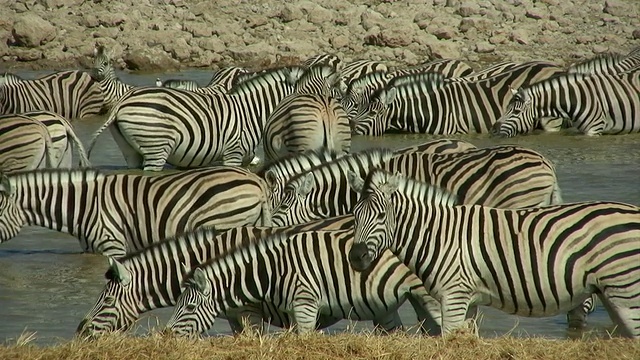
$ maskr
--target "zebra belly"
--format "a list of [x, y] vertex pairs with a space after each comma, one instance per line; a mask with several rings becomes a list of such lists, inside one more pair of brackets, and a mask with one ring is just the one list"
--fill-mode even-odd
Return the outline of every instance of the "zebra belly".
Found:
[[592, 292], [585, 288], [574, 290], [574, 294], [571, 298], [568, 293], [558, 294], [558, 302], [554, 299], [553, 294], [549, 291], [545, 291], [543, 295], [545, 299], [544, 303], [532, 294], [531, 305], [528, 304], [524, 296], [520, 295], [520, 297], [516, 299], [509, 294], [505, 294], [503, 299], [494, 295], [480, 297], [484, 300], [477, 301], [476, 305], [484, 305], [496, 308], [510, 314], [527, 317], [544, 317], [553, 316], [564, 313], [577, 307], [582, 305], [583, 302], [591, 296]]

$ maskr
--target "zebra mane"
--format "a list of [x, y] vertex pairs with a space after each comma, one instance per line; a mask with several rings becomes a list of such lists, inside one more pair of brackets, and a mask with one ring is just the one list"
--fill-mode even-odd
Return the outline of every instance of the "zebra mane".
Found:
[[298, 164], [307, 163], [320, 163], [329, 162], [338, 158], [343, 155], [336, 151], [332, 151], [324, 148], [322, 149], [313, 149], [298, 153], [293, 153], [266, 164], [261, 169], [256, 172], [259, 176], [264, 178], [267, 171], [272, 170], [278, 172], [279, 169], [283, 169], [296, 168]]
[[402, 197], [431, 205], [441, 205], [452, 206], [458, 204], [457, 196], [447, 190], [431, 184], [415, 180], [398, 173], [394, 175], [385, 170], [379, 169], [373, 169], [368, 174], [364, 182], [363, 189], [363, 193], [371, 194], [375, 192], [381, 192], [387, 196], [394, 194], [401, 194]]
[[373, 162], [377, 162], [380, 164], [387, 161], [393, 157], [395, 153], [391, 150], [386, 148], [372, 148], [361, 151], [347, 154], [333, 160], [314, 166], [310, 169], [296, 175], [289, 180], [286, 184], [293, 184], [297, 181], [301, 181], [307, 175], [316, 171], [321, 171], [322, 169], [331, 168], [346, 169], [348, 164], [359, 159], [369, 159]]
[[46, 179], [47, 182], [58, 183], [63, 183], [82, 182], [88, 180], [94, 180], [108, 175], [97, 169], [60, 169], [57, 168], [53, 169], [42, 169], [22, 171], [13, 173], [8, 176], [12, 182], [14, 182], [20, 179], [25, 179], [29, 182], [36, 182], [40, 179]]

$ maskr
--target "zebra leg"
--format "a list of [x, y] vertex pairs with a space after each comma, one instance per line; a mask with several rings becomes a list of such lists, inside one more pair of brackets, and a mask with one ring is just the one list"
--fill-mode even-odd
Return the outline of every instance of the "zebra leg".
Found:
[[292, 323], [295, 324], [297, 332], [302, 333], [313, 331], [316, 329], [316, 325], [319, 317], [319, 307], [315, 296], [306, 291], [299, 291], [292, 305]]
[[587, 321], [586, 323], [587, 314], [592, 313], [595, 309], [595, 296], [597, 295], [593, 294], [588, 298], [579, 306], [567, 312], [567, 319], [568, 325], [570, 329], [580, 329], [586, 327]]
[[400, 317], [398, 311], [396, 310], [380, 316], [376, 316], [376, 317], [372, 322], [376, 330], [378, 330], [386, 334], [398, 331], [404, 331], [404, 327]]
[[247, 326], [252, 329], [257, 331], [259, 333], [263, 333], [264, 329], [264, 324], [262, 307], [256, 304], [257, 305], [248, 305], [240, 309], [235, 316], [230, 317], [228, 320], [230, 326], [235, 335], [247, 329]]
[[408, 297], [408, 299], [415, 311], [420, 325], [420, 329], [423, 334], [436, 336], [437, 335], [441, 335], [442, 331], [441, 326], [441, 303], [431, 296], [414, 296], [413, 294]]
[[454, 294], [443, 294], [441, 303], [442, 319], [442, 334], [445, 335], [449, 334], [458, 329], [463, 328], [467, 317], [467, 313], [470, 307], [471, 299], [471, 295], [466, 293], [461, 293], [459, 292]]
[[635, 294], [628, 294], [626, 291], [621, 293], [606, 290], [604, 294], [600, 293], [598, 295], [613, 322], [617, 325], [617, 330], [622, 336], [640, 339], [640, 307], [637, 305], [640, 304], [640, 294], [639, 289], [631, 289], [635, 290]]

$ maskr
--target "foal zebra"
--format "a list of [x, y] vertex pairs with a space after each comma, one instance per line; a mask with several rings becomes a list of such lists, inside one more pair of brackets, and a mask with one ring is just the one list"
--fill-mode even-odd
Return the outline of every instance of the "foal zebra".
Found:
[[318, 318], [366, 320], [375, 320], [386, 330], [391, 330], [385, 324], [394, 324], [397, 309], [407, 299], [412, 303], [420, 320], [429, 318], [430, 309], [436, 310], [439, 306], [428, 295], [420, 280], [390, 252], [383, 254], [370, 271], [356, 272], [350, 268], [346, 254], [353, 241], [353, 230], [336, 231], [308, 231], [289, 234], [278, 233], [252, 243], [234, 249], [226, 254], [208, 261], [196, 267], [188, 274], [184, 290], [178, 299], [174, 312], [167, 325], [168, 329], [182, 336], [197, 336], [212, 326], [215, 318], [234, 310], [264, 302], [271, 302], [275, 308], [282, 312], [291, 314], [291, 321], [299, 333], [316, 330]]
[[470, 307], [488, 305], [516, 315], [534, 317], [551, 316], [576, 307], [596, 293], [623, 335], [640, 339], [640, 210], [637, 206], [610, 202], [585, 202], [516, 210], [498, 209], [472, 205], [458, 205], [455, 195], [435, 187], [380, 170], [371, 171], [360, 189], [362, 196], [353, 211], [355, 218], [355, 241], [349, 252], [350, 265], [356, 270], [365, 271], [388, 249], [394, 253], [422, 279], [430, 294], [441, 303], [443, 333], [447, 334], [461, 325]]
[[622, 134], [640, 131], [640, 71], [621, 74], [600, 74], [596, 75], [582, 74], [572, 74], [560, 75], [515, 91], [504, 113], [493, 126], [492, 133], [499, 136], [512, 137], [519, 133], [531, 132], [542, 117], [558, 117], [569, 118], [574, 126], [581, 132], [590, 136], [605, 134]]
[[353, 134], [381, 136], [387, 129], [409, 132], [437, 134], [478, 133], [488, 133], [493, 124], [500, 116], [512, 96], [509, 87], [525, 86], [544, 79], [563, 71], [559, 66], [543, 62], [528, 62], [520, 65], [500, 74], [484, 79], [470, 82], [464, 81], [452, 81], [434, 73], [405, 76], [392, 82], [375, 93], [368, 104], [360, 107], [356, 116], [352, 120], [352, 130]]
[[225, 165], [241, 165], [250, 161], [261, 138], [267, 116], [282, 99], [293, 91], [290, 81], [299, 79], [302, 70], [295, 68], [281, 68], [268, 71], [242, 82], [225, 94], [202, 94], [167, 88], [157, 87], [136, 88], [128, 93], [112, 111], [103, 126], [95, 134], [87, 150], [90, 152], [98, 136], [107, 128], [112, 126], [111, 131], [129, 166], [137, 168], [141, 167], [146, 171], [161, 171], [166, 163], [185, 168], [204, 166], [220, 161]]
[[[109, 268], [105, 275], [107, 282], [94, 305], [77, 327], [77, 334], [82, 337], [93, 337], [110, 332], [128, 330], [137, 320], [141, 314], [151, 310], [175, 305], [177, 299], [181, 291], [184, 275], [200, 263], [224, 254], [236, 247], [256, 241], [265, 236], [278, 232], [291, 232], [318, 229], [350, 229], [353, 225], [353, 217], [348, 216], [290, 228], [281, 229], [266, 227], [237, 227], [220, 233], [212, 228], [201, 228], [153, 243], [139, 250], [117, 260], [111, 258]], [[280, 313], [266, 302], [254, 309], [274, 325], [283, 326], [289, 324], [288, 315]], [[242, 329], [240, 321], [231, 315], [228, 319], [233, 330], [237, 332]]]
[[0, 242], [4, 242], [15, 236], [23, 225], [35, 225], [67, 233], [79, 239], [83, 250], [118, 257], [154, 242], [188, 230], [206, 226], [214, 226], [220, 230], [243, 225], [270, 225], [265, 185], [262, 179], [247, 170], [233, 167], [216, 167], [155, 176], [127, 174], [107, 174], [94, 170], [45, 170], [19, 173], [3, 178], [3, 190], [0, 194]]
[[0, 177], [2, 173], [9, 174], [21, 171], [32, 170], [45, 167], [50, 168], [55, 166], [59, 160], [54, 152], [53, 143], [47, 127], [40, 122], [30, 117], [17, 114], [15, 115], [6, 115], [0, 117]]
[[79, 119], [98, 114], [102, 111], [104, 100], [99, 84], [86, 72], [76, 71], [60, 71], [38, 79], [17, 81], [13, 80], [9, 81], [0, 87], [0, 114], [16, 114], [34, 111], [47, 110], [58, 114], [67, 119]]
[[351, 132], [346, 113], [339, 102], [329, 95], [331, 88], [337, 80], [337, 73], [329, 66], [314, 66], [307, 70], [298, 81], [294, 93], [288, 96], [278, 103], [267, 119], [263, 137], [263, 144], [266, 159], [272, 161], [288, 154], [322, 148], [341, 153], [348, 153], [351, 147]]

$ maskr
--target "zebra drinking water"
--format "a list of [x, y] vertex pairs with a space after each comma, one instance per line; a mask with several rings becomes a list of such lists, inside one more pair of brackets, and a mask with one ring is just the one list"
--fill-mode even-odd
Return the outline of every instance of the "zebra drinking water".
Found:
[[375, 320], [387, 331], [387, 324], [395, 324], [396, 311], [405, 300], [409, 300], [416, 311], [420, 320], [431, 319], [430, 312], [438, 308], [438, 304], [429, 297], [420, 280], [390, 252], [384, 253], [369, 271], [358, 272], [351, 269], [346, 254], [353, 241], [353, 230], [311, 231], [292, 233], [278, 233], [252, 243], [234, 249], [226, 254], [203, 263], [191, 270], [185, 283], [185, 289], [179, 297], [173, 314], [167, 325], [168, 329], [182, 336], [197, 336], [213, 325], [214, 319], [235, 309], [263, 302], [270, 302], [280, 311], [291, 314], [291, 320], [299, 333], [316, 330], [318, 317], [326, 317], [336, 319]]
[[206, 226], [216, 226], [219, 230], [245, 225], [270, 225], [266, 188], [263, 180], [247, 170], [234, 167], [215, 167], [154, 176], [129, 174], [108, 174], [95, 170], [45, 170], [19, 173], [2, 178], [3, 187], [0, 193], [0, 243], [14, 237], [23, 225], [36, 225], [67, 233], [79, 239], [83, 251], [118, 257], [154, 242], [188, 230]]
[[534, 317], [551, 316], [576, 307], [593, 294], [597, 294], [622, 334], [634, 338], [640, 338], [640, 215], [640, 207], [612, 202], [587, 202], [557, 205], [518, 210], [490, 208], [476, 205], [457, 205], [456, 196], [433, 186], [377, 169], [369, 173], [360, 189], [362, 197], [354, 207], [355, 239], [349, 254], [350, 264], [355, 270], [367, 271], [376, 259], [387, 250], [391, 250], [422, 279], [430, 294], [441, 303], [443, 333], [448, 333], [461, 326], [469, 309], [479, 305], [491, 306], [516, 315]]

